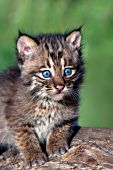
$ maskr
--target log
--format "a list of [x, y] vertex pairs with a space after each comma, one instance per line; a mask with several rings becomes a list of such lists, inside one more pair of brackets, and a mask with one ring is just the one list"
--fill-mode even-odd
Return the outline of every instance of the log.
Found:
[[[73, 139], [71, 143], [71, 147], [68, 152], [61, 156], [53, 158], [44, 164], [36, 168], [32, 168], [32, 170], [113, 170], [113, 129], [101, 128], [80, 128], [80, 129], [77, 133]], [[15, 151], [15, 147], [4, 152], [0, 155], [0, 170], [24, 170], [23, 165], [23, 161], [20, 156], [18, 152]]]

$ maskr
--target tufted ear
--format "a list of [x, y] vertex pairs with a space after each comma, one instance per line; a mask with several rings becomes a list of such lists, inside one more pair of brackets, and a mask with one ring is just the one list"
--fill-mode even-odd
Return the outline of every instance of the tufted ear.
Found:
[[32, 55], [33, 52], [35, 47], [37, 46], [36, 42], [31, 38], [29, 36], [23, 35], [22, 36], [21, 35], [17, 41], [17, 46], [18, 52], [28, 56]]
[[73, 49], [79, 49], [81, 45], [81, 28], [74, 30], [73, 31], [68, 33], [67, 35], [66, 33], [66, 40]]
[[26, 35], [22, 35], [18, 38], [17, 43], [18, 57], [19, 60], [21, 60], [21, 62], [25, 62], [23, 61], [27, 58], [25, 57], [31, 57], [34, 53], [36, 49], [37, 45], [35, 41], [33, 39]]

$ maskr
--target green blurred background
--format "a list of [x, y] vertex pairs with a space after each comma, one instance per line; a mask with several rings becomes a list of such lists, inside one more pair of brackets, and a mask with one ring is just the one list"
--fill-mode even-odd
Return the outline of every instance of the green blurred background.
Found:
[[0, 70], [4, 70], [9, 66], [14, 65], [16, 60], [15, 57], [15, 40], [18, 35], [18, 29], [27, 33], [31, 33], [33, 34], [47, 32], [63, 32], [66, 30], [70, 30], [80, 26], [84, 24], [83, 31], [83, 42], [84, 46], [83, 51], [83, 55], [86, 65], [86, 72], [84, 86], [83, 84], [81, 94], [80, 117], [80, 125], [84, 126], [105, 127], [113, 127], [113, 0], [23, 0], [0, 0]]

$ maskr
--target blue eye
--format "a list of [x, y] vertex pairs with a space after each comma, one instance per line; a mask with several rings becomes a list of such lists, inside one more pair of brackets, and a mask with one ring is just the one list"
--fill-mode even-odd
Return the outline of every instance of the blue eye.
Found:
[[51, 72], [48, 70], [46, 70], [42, 72], [42, 76], [45, 78], [50, 78], [51, 76]]
[[68, 68], [67, 67], [64, 71], [64, 75], [66, 76], [70, 76], [72, 73], [72, 69]]

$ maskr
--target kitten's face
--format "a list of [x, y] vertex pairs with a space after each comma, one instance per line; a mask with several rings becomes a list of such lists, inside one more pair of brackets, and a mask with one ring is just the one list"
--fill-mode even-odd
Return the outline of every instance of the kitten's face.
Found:
[[74, 31], [67, 35], [57, 35], [59, 34], [53, 35], [44, 35], [40, 37], [32, 38], [26, 35], [22, 35], [17, 42], [18, 54], [19, 63], [21, 70], [21, 75], [23, 79], [25, 84], [27, 84], [33, 98], [39, 99], [50, 99], [59, 101], [60, 100], [64, 99], [64, 97], [73, 96], [76, 92], [76, 88], [78, 88], [80, 83], [81, 78], [82, 80], [83, 68], [83, 63], [80, 55], [81, 53], [80, 48], [81, 36], [80, 31]]

